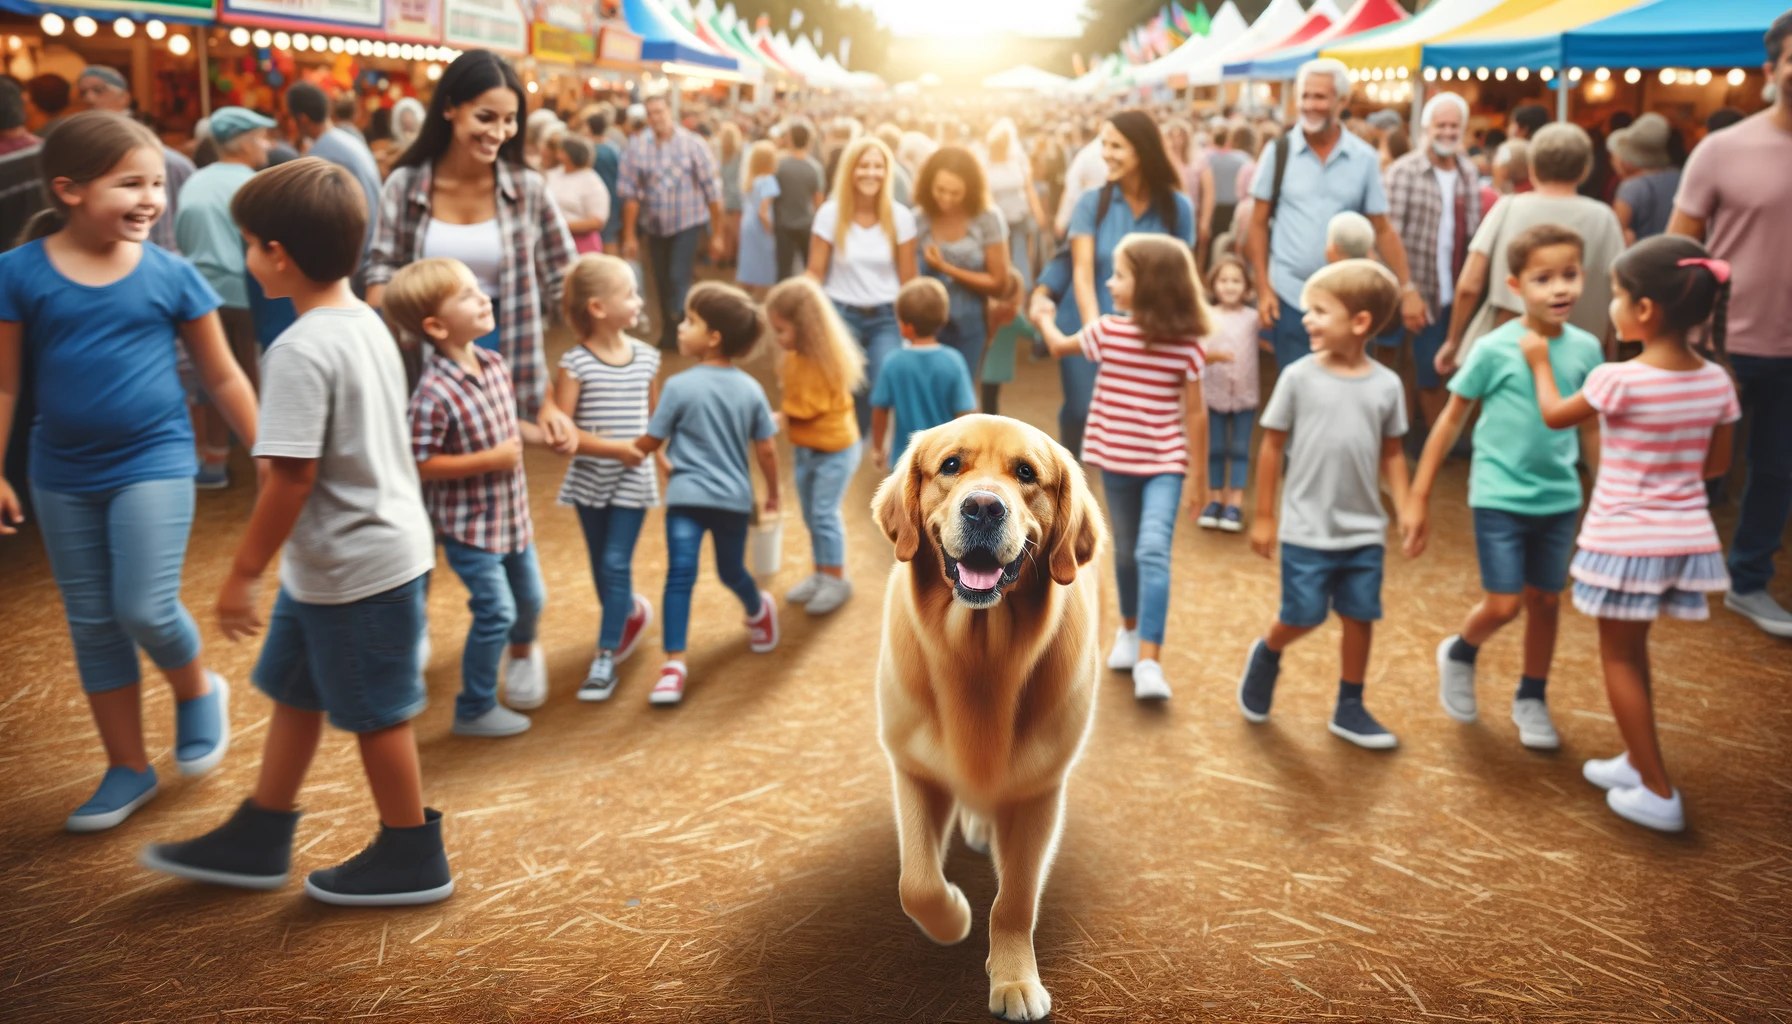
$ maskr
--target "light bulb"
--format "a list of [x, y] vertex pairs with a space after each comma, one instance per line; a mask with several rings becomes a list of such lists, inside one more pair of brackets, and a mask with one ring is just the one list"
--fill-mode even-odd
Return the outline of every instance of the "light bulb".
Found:
[[135, 34], [136, 28], [136, 23], [125, 17], [119, 17], [113, 24], [113, 28], [116, 34], [121, 38], [130, 38]]
[[75, 18], [72, 24], [77, 35], [84, 37], [91, 37], [98, 31], [98, 23], [92, 18], [84, 15]]
[[245, 47], [249, 45], [250, 39], [250, 34], [248, 29], [241, 27], [236, 27], [231, 30], [228, 37], [230, 42], [234, 45], [241, 47]]
[[433, 83], [441, 78], [443, 71], [442, 65], [433, 63], [427, 66], [425, 70], [425, 78]]
[[1441, 70], [1441, 79], [1446, 82], [1453, 80], [1454, 72], [1451, 68], [1446, 67]]
[[1498, 81], [1506, 81], [1508, 74], [1507, 68], [1501, 67], [1494, 70], [1494, 78]]
[[150, 20], [145, 25], [145, 31], [149, 38], [153, 40], [162, 40], [167, 34], [167, 26], [162, 22], [158, 20]]
[[40, 26], [46, 36], [60, 36], [64, 31], [66, 26], [63, 18], [53, 13], [45, 13], [40, 20]]
[[1583, 71], [1580, 67], [1570, 68], [1568, 76], [1571, 82], [1578, 82], [1582, 80], [1583, 76]]
[[1515, 71], [1515, 77], [1517, 81], [1524, 81], [1528, 80], [1529, 74], [1529, 69], [1521, 67]]
[[1630, 68], [1625, 72], [1624, 79], [1628, 84], [1635, 84], [1639, 82], [1641, 78], [1641, 73], [1639, 69], [1635, 68]]
[[293, 36], [291, 40], [292, 48], [303, 53], [310, 50], [310, 38], [302, 32]]
[[1604, 82], [1609, 80], [1611, 76], [1610, 70], [1604, 67], [1596, 68], [1594, 77], [1597, 82]]
[[327, 47], [330, 52], [340, 54], [345, 52], [346, 43], [339, 37], [332, 37], [328, 40]]
[[1730, 71], [1726, 77], [1726, 81], [1730, 86], [1734, 87], [1742, 85], [1746, 78], [1746, 72], [1740, 68], [1735, 68]]
[[1709, 84], [1712, 78], [1712, 71], [1707, 68], [1703, 68], [1696, 71], [1694, 78], [1696, 84], [1702, 86]]
[[315, 34], [310, 37], [310, 43], [312, 51], [317, 52], [325, 52], [328, 48], [328, 40], [322, 35]]
[[185, 56], [191, 50], [191, 42], [188, 36], [177, 33], [168, 38], [168, 49], [174, 56]]

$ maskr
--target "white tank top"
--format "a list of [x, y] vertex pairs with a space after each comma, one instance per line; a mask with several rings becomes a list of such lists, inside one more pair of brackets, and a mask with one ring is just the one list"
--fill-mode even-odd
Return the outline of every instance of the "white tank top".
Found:
[[502, 242], [496, 218], [479, 223], [466, 225], [449, 224], [433, 218], [428, 222], [422, 252], [423, 258], [453, 258], [466, 265], [488, 297], [497, 298], [499, 294]]

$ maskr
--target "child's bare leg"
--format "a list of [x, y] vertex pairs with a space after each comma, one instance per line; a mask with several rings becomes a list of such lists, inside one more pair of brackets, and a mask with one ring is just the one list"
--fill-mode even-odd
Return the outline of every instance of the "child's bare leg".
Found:
[[815, 571], [820, 574], [830, 576], [837, 579], [844, 578], [844, 565], [833, 565], [829, 566], [819, 565], [815, 565]]
[[1346, 683], [1360, 685], [1365, 681], [1370, 652], [1373, 630], [1373, 622], [1339, 615], [1342, 628], [1340, 679]]
[[1523, 596], [1526, 619], [1524, 637], [1523, 674], [1533, 679], [1547, 679], [1558, 634], [1560, 595], [1526, 586]]
[[1651, 623], [1600, 618], [1599, 625], [1601, 655], [1608, 698], [1632, 766], [1650, 791], [1664, 798], [1671, 796], [1672, 791], [1661, 754], [1653, 716], [1647, 638]]
[[1522, 606], [1521, 594], [1485, 593], [1482, 599], [1469, 613], [1459, 634], [1465, 643], [1478, 648], [1487, 642], [1502, 628], [1518, 616]]
[[109, 767], [124, 766], [140, 773], [149, 768], [141, 727], [140, 683], [103, 692], [87, 694], [91, 712], [107, 756]]
[[176, 699], [184, 702], [208, 694], [211, 688], [201, 658], [196, 657], [188, 663], [173, 669], [163, 670], [164, 676], [173, 690]]
[[291, 811], [297, 808], [297, 795], [307, 774], [321, 735], [325, 714], [320, 711], [309, 711], [276, 702], [269, 726], [256, 788], [253, 797], [254, 803], [265, 811]]
[[394, 828], [416, 827], [425, 823], [419, 758], [410, 722], [405, 722], [384, 729], [357, 735], [364, 767], [383, 825]]
[[1223, 503], [1227, 505], [1242, 508], [1244, 501], [1244, 491], [1241, 487], [1225, 490]]
[[1288, 625], [1278, 619], [1271, 627], [1265, 637], [1265, 644], [1271, 652], [1280, 653], [1290, 644], [1311, 632], [1317, 627], [1304, 627]]

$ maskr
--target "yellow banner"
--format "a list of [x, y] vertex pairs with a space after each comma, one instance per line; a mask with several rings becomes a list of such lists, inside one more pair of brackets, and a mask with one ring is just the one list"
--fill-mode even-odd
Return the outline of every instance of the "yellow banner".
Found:
[[596, 39], [592, 35], [574, 32], [536, 21], [532, 27], [532, 54], [536, 59], [569, 64], [584, 64], [594, 62], [596, 55]]

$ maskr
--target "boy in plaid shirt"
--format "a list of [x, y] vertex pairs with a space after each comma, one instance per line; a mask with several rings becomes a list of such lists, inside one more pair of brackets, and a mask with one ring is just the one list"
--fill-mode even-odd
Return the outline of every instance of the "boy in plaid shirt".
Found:
[[[410, 403], [411, 442], [429, 515], [448, 562], [469, 590], [473, 620], [463, 649], [461, 693], [457, 696], [454, 734], [499, 738], [527, 731], [531, 720], [511, 709], [535, 709], [544, 703], [547, 689], [545, 657], [534, 635], [545, 596], [534, 545], [522, 457], [522, 444], [549, 445], [538, 425], [517, 420], [515, 395], [502, 356], [473, 344], [494, 329], [493, 307], [468, 268], [453, 259], [425, 259], [409, 265], [392, 278], [384, 297], [384, 313], [404, 332], [427, 339], [422, 374]], [[497, 702], [498, 671], [508, 645], [505, 671], [507, 708]]]

